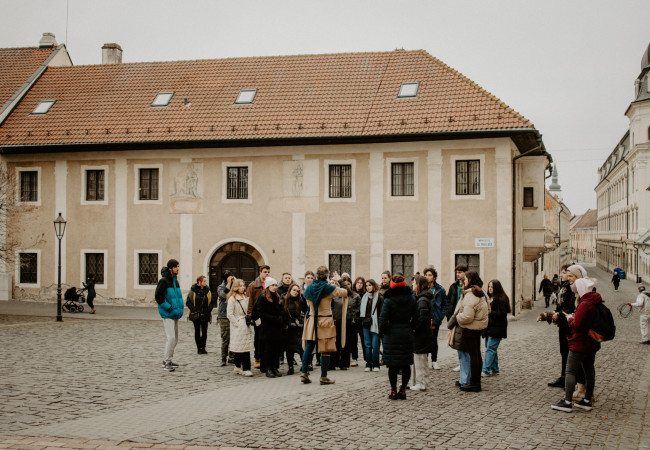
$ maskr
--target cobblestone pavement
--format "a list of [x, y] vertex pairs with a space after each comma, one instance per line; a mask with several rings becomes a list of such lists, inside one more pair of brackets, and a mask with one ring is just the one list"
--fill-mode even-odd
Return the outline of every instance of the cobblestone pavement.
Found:
[[538, 313], [544, 310], [542, 301], [509, 323], [509, 338], [499, 346], [501, 375], [483, 379], [483, 393], [464, 393], [455, 388], [457, 358], [451, 349], [442, 347], [439, 360], [443, 369], [431, 374], [427, 392], [407, 392], [408, 401], [390, 401], [386, 369], [378, 373], [364, 373], [362, 367], [330, 373], [337, 383], [330, 386], [302, 385], [296, 375], [269, 380], [258, 373], [252, 379], [233, 375], [232, 366], [220, 367], [218, 327], [209, 325], [208, 355], [196, 355], [191, 324], [181, 320], [179, 344], [174, 359], [182, 365], [174, 374], [162, 371], [161, 362], [165, 338], [160, 321], [128, 320], [66, 320], [61, 323], [42, 317], [0, 316], [0, 436], [0, 448], [42, 449], [49, 447], [90, 448], [172, 446], [177, 449], [187, 446], [338, 449], [349, 448], [554, 448], [650, 448], [649, 386], [650, 382], [650, 346], [637, 344], [640, 339], [638, 311], [626, 319], [619, 318], [615, 307], [636, 297], [636, 286], [627, 280], [614, 292], [607, 273], [589, 267], [590, 274], [599, 278], [598, 289], [617, 318], [617, 339], [604, 344], [596, 359], [596, 401], [593, 411], [557, 412], [549, 407], [563, 396], [562, 390], [545, 386], [559, 375], [560, 358], [555, 325], [535, 321]]

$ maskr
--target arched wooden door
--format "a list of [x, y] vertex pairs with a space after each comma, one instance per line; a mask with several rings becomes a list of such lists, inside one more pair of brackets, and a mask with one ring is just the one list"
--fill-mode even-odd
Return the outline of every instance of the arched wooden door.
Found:
[[215, 252], [210, 265], [210, 275], [209, 284], [213, 296], [217, 296], [217, 288], [222, 282], [222, 274], [226, 269], [233, 273], [235, 277], [243, 279], [247, 286], [250, 282], [254, 281], [258, 274], [258, 266], [257, 262], [253, 256], [245, 252], [239, 251], [234, 251], [226, 254], [225, 256], [219, 257], [219, 252]]

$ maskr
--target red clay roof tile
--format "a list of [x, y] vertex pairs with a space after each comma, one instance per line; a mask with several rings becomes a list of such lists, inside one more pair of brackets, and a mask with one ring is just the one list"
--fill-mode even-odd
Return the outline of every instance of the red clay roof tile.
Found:
[[0, 49], [0, 107], [4, 106], [5, 104], [29, 78], [36, 70], [50, 55], [55, 48], [41, 49], [34, 47], [28, 48], [8, 48]]

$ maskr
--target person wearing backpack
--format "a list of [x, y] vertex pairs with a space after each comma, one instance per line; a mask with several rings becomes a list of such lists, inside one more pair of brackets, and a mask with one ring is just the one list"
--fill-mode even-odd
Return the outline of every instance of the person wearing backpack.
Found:
[[650, 326], [650, 294], [646, 291], [646, 287], [641, 284], [638, 288], [639, 295], [638, 295], [635, 303], [628, 303], [629, 306], [638, 307], [640, 308], [640, 325], [642, 337], [640, 344], [650, 345], [650, 334], [649, 330]]
[[[578, 295], [578, 305], [574, 314], [569, 314], [567, 317], [570, 333], [568, 341], [569, 353], [567, 361], [565, 387], [565, 398], [555, 404], [551, 405], [552, 409], [567, 412], [572, 412], [572, 405], [585, 410], [591, 410], [593, 406], [592, 402], [595, 378], [595, 371], [594, 364], [596, 352], [600, 349], [600, 343], [590, 336], [590, 331], [596, 317], [598, 305], [603, 303], [601, 296], [593, 290], [594, 282], [586, 278], [578, 278], [573, 285]], [[576, 382], [576, 374], [581, 366], [584, 370], [586, 390], [585, 396], [582, 400], [572, 403], [573, 394]]]

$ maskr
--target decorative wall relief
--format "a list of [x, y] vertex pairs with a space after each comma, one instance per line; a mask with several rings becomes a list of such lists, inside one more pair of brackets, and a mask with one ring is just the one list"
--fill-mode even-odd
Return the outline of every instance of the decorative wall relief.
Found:
[[291, 160], [283, 162], [283, 177], [284, 211], [291, 212], [314, 212], [318, 210], [319, 206], [319, 160]]
[[171, 169], [172, 177], [170, 189], [170, 213], [176, 213], [194, 214], [203, 212], [203, 163], [176, 163], [171, 165]]

